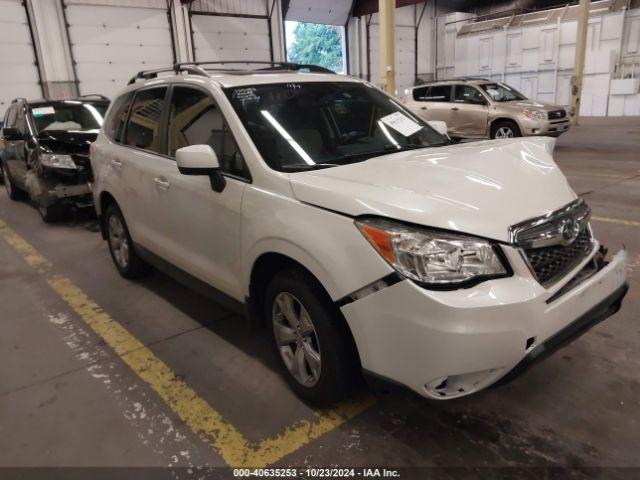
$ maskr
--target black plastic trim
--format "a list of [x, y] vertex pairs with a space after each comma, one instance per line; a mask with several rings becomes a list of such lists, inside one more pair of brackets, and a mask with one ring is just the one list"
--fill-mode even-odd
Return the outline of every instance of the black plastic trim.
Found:
[[623, 300], [629, 289], [629, 284], [626, 282], [611, 294], [576, 320], [552, 336], [543, 343], [536, 347], [527, 355], [511, 370], [494, 385], [501, 385], [507, 383], [516, 378], [534, 364], [549, 356], [556, 351], [572, 342], [584, 334], [594, 326], [616, 313], [620, 308]]
[[146, 261], [175, 280], [202, 295], [216, 302], [238, 314], [244, 316], [246, 312], [245, 304], [192, 275], [164, 259], [137, 243], [134, 243], [136, 253]]

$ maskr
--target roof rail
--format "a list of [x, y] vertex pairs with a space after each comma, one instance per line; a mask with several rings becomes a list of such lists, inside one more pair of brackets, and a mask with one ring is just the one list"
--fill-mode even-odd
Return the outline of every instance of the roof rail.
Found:
[[158, 77], [158, 73], [173, 72], [177, 74], [181, 72], [186, 72], [194, 75], [209, 76], [206, 71], [194, 64], [191, 65], [187, 64], [174, 64], [173, 66], [152, 70], [141, 71], [129, 80], [128, 85], [134, 84], [136, 80], [141, 79], [145, 80]]
[[111, 100], [107, 97], [103, 95], [99, 94], [85, 94], [87, 95], [82, 95], [75, 98], [79, 99], [96, 98], [98, 98], [102, 100], [109, 101]]
[[[183, 72], [194, 75], [205, 76], [209, 76], [206, 70], [218, 70], [234, 72], [259, 72], [279, 70], [300, 71], [308, 71], [314, 73], [336, 73], [328, 69], [315, 65], [286, 62], [258, 61], [233, 61], [202, 61], [177, 63], [172, 66], [151, 70], [140, 71], [133, 77], [129, 80], [128, 85], [134, 84], [136, 80], [141, 79], [145, 80], [157, 77], [159, 73], [173, 72], [176, 74]], [[257, 69], [241, 68], [233, 68], [229, 69], [221, 68], [206, 68], [206, 66], [218, 66], [230, 65], [265, 65], [265, 67]]]
[[328, 69], [317, 65], [307, 64], [303, 64], [288, 62], [264, 61], [233, 60], [231, 61], [208, 61], [188, 62], [177, 64], [175, 65], [184, 66], [196, 66], [219, 65], [265, 65], [265, 68], [255, 69], [231, 69], [234, 71], [261, 71], [280, 70], [301, 71], [306, 70], [313, 73], [336, 73]]

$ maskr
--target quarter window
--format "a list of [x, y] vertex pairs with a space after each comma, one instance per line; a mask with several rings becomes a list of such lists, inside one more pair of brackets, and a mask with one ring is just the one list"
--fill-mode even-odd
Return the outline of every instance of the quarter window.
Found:
[[168, 132], [169, 154], [174, 157], [177, 149], [191, 145], [204, 144], [210, 145], [217, 154], [222, 171], [239, 177], [248, 178], [249, 173], [243, 158], [222, 114], [212, 97], [203, 91], [187, 87], [174, 87], [172, 96]]
[[160, 144], [161, 134], [161, 119], [165, 103], [166, 87], [139, 91], [136, 95], [132, 106], [126, 131], [126, 138], [125, 143], [129, 146], [135, 147], [158, 153], [162, 153], [162, 148]]
[[104, 125], [104, 132], [108, 138], [116, 142], [121, 142], [123, 134], [123, 129], [127, 116], [133, 95], [133, 92], [129, 92], [116, 99], [111, 110], [109, 117]]

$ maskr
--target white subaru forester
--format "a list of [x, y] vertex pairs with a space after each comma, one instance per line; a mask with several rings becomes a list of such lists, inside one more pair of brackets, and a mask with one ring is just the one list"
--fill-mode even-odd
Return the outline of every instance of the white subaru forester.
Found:
[[589, 227], [589, 208], [574, 192], [552, 158], [553, 138], [513, 139], [454, 145], [442, 133], [442, 125], [426, 123], [368, 82], [328, 73], [317, 67], [275, 63], [258, 70], [242, 70], [229, 63], [180, 64], [164, 70], [138, 73], [112, 104], [99, 137], [92, 147], [95, 206], [116, 267], [126, 279], [146, 274], [150, 264], [267, 324], [287, 381], [302, 398], [319, 403], [332, 403], [352, 391], [363, 371], [374, 378], [398, 383], [432, 399], [449, 399], [473, 393], [499, 381], [505, 381], [617, 311], [627, 290], [625, 250], [608, 258]]

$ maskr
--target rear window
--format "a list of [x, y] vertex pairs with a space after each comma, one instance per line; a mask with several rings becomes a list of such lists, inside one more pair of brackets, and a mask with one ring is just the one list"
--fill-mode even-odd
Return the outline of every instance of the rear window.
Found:
[[98, 132], [102, 125], [108, 105], [106, 102], [87, 102], [76, 100], [67, 100], [58, 102], [46, 104], [35, 104], [30, 107], [32, 119], [34, 120], [35, 128], [38, 133], [50, 131], [65, 131]]

